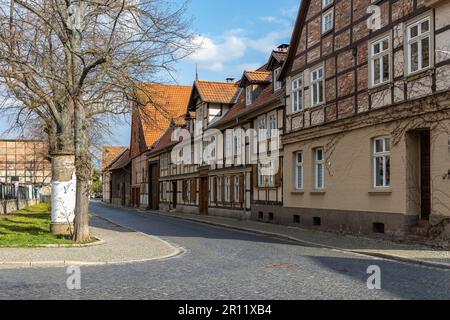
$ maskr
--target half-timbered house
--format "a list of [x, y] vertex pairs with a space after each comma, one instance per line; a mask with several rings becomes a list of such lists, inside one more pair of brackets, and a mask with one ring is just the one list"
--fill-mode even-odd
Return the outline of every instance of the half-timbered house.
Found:
[[449, 145], [450, 33], [450, 1], [378, 0], [302, 0], [287, 59], [282, 69], [280, 79], [285, 81], [287, 93], [286, 120], [286, 132], [283, 139], [284, 151], [284, 209], [280, 218], [295, 225], [374, 235], [381, 234], [398, 237], [450, 218], [450, 149]]
[[161, 137], [174, 121], [182, 121], [185, 114], [192, 88], [191, 86], [166, 85], [154, 84], [142, 84], [142, 90], [136, 92], [136, 104], [133, 110], [132, 116], [130, 154], [131, 162], [131, 198], [130, 202], [132, 206], [137, 207], [147, 208], [149, 204], [148, 200], [149, 190], [149, 165], [147, 153], [152, 147]]

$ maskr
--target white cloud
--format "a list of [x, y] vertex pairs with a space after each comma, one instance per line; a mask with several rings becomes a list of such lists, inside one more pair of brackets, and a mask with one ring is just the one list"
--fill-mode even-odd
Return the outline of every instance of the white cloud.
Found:
[[259, 20], [270, 23], [273, 23], [279, 21], [279, 19], [275, 17], [271, 16], [261, 16], [263, 17], [259, 17]]
[[273, 31], [269, 33], [263, 37], [256, 39], [252, 40], [248, 40], [248, 45], [253, 49], [265, 53], [269, 54], [273, 49], [280, 45], [282, 40], [290, 37], [292, 31], [289, 29], [278, 31]]
[[222, 42], [218, 42], [207, 36], [196, 36], [195, 42], [199, 48], [190, 57], [191, 60], [199, 64], [204, 68], [214, 71], [222, 71], [225, 63], [237, 60], [243, 57], [247, 50], [247, 46], [244, 39], [236, 36], [229, 35], [224, 37]]

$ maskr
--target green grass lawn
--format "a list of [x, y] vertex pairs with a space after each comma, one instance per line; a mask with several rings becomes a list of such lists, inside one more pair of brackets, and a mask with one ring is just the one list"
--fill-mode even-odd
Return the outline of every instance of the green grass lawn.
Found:
[[0, 218], [0, 247], [32, 247], [41, 245], [56, 244], [74, 244], [68, 237], [57, 236], [50, 233], [51, 216], [49, 204], [39, 204], [22, 210], [16, 211], [14, 215], [7, 215]]

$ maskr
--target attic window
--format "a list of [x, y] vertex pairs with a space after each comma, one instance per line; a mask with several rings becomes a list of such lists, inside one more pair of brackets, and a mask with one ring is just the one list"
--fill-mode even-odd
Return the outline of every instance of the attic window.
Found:
[[278, 80], [281, 70], [281, 68], [278, 68], [273, 71], [273, 75], [274, 91], [280, 90], [282, 86], [282, 82]]
[[252, 102], [253, 98], [253, 89], [251, 85], [250, 85], [246, 87], [246, 106], [247, 106], [251, 105], [253, 101]]

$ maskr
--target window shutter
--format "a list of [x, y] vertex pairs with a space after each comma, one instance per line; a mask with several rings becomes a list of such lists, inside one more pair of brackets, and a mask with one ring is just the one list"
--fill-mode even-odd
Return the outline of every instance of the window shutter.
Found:
[[258, 188], [258, 165], [253, 165], [252, 168], [253, 184], [253, 188]]
[[239, 198], [239, 202], [243, 203], [242, 202], [244, 201], [244, 191], [245, 193], [244, 186], [244, 182], [245, 174], [241, 174], [239, 177], [239, 193], [240, 191]]
[[231, 203], [235, 202], [234, 195], [235, 176], [231, 176], [230, 179], [230, 203]]
[[275, 176], [275, 187], [281, 187], [282, 183], [282, 170], [283, 170], [282, 168], [281, 161], [279, 161], [279, 167], [277, 172]]
[[191, 180], [191, 196], [190, 194], [191, 199], [191, 203], [196, 203], [197, 187], [197, 178], [196, 180], [195, 178]]

